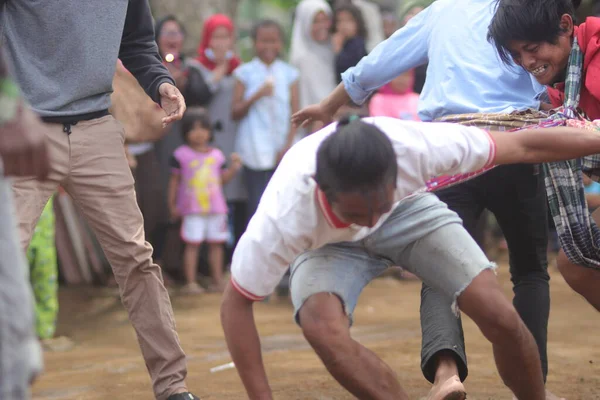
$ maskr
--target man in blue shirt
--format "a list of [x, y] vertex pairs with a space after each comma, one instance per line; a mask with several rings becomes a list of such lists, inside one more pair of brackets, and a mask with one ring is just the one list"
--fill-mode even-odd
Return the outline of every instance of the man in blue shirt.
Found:
[[[327, 122], [338, 109], [351, 100], [358, 104], [365, 102], [374, 91], [405, 71], [427, 63], [427, 78], [419, 101], [419, 116], [424, 121], [432, 121], [451, 114], [482, 113], [507, 113], [517, 110], [545, 108], [538, 99], [545, 91], [524, 69], [504, 66], [493, 47], [486, 39], [488, 27], [495, 11], [495, 0], [438, 0], [416, 16], [404, 27], [378, 46], [355, 66], [342, 74], [342, 83], [319, 104], [307, 107], [293, 116], [293, 123], [298, 124], [319, 120]], [[549, 291], [546, 250], [548, 241], [546, 201], [542, 178], [530, 164], [500, 167], [463, 184], [437, 192], [438, 196], [462, 218], [465, 228], [473, 235], [480, 215], [485, 208], [493, 212], [507, 240], [510, 256], [510, 270], [514, 288], [514, 305], [538, 343], [544, 378], [547, 373], [546, 345], [549, 310]], [[421, 366], [425, 377], [434, 384], [428, 400], [465, 399], [463, 383], [468, 371], [461, 322], [448, 310], [451, 301], [424, 285], [422, 291], [421, 318], [423, 337]], [[549, 393], [547, 399], [556, 398]]]

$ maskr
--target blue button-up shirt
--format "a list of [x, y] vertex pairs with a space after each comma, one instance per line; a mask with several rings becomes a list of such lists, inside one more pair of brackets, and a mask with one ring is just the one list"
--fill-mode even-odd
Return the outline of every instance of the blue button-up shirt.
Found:
[[416, 16], [404, 27], [395, 32], [390, 38], [380, 44], [354, 67], [343, 73], [342, 80], [349, 95], [355, 103], [362, 104], [372, 92], [409, 69], [428, 63], [426, 80], [419, 102], [419, 117], [424, 121], [430, 121], [446, 115], [479, 112], [508, 112], [530, 108], [538, 109], [540, 104], [537, 99], [545, 90], [530, 74], [515, 65], [507, 66], [502, 63], [493, 45], [487, 41], [487, 31], [495, 10], [496, 0], [438, 0]]

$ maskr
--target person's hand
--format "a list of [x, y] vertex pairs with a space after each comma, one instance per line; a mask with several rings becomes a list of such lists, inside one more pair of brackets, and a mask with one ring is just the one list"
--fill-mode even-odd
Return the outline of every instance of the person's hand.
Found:
[[320, 121], [326, 125], [331, 122], [333, 117], [331, 112], [327, 110], [320, 104], [315, 104], [306, 107], [295, 113], [292, 117], [292, 122], [295, 127], [304, 127], [308, 125], [317, 121]]
[[46, 141], [46, 127], [32, 111], [28, 110], [24, 104], [20, 102], [15, 118], [0, 126], [0, 155], [6, 176], [34, 176], [41, 180], [46, 179], [50, 170], [49, 159]]
[[256, 94], [257, 98], [259, 99], [263, 97], [269, 97], [273, 95], [274, 91], [274, 83], [272, 80], [268, 79], [258, 91]]
[[229, 64], [226, 60], [221, 63], [217, 64], [213, 71], [212, 78], [212, 82], [216, 83], [222, 80], [225, 75], [227, 74], [229, 68]]
[[238, 153], [232, 153], [230, 156], [231, 163], [231, 167], [236, 171], [240, 170], [242, 167], [242, 160]]
[[342, 49], [345, 41], [345, 36], [340, 32], [336, 32], [332, 35], [331, 40], [333, 49], [336, 54], [340, 52], [341, 52]]
[[165, 82], [160, 85], [159, 90], [161, 105], [167, 116], [162, 119], [163, 127], [165, 127], [169, 124], [182, 118], [186, 108], [185, 101], [180, 91], [172, 84]]

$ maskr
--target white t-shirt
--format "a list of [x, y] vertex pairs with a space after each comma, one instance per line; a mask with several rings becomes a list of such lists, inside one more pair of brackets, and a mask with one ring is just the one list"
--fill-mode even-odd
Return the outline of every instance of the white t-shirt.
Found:
[[[272, 293], [292, 261], [304, 251], [321, 247], [329, 243], [360, 240], [378, 229], [392, 211], [382, 216], [373, 228], [353, 225], [344, 225], [332, 212], [313, 178], [316, 166], [316, 153], [321, 142], [336, 129], [336, 124], [331, 124], [299, 142], [289, 150], [275, 172], [262, 197], [258, 208], [234, 252], [231, 268], [233, 286], [248, 299], [257, 301]], [[489, 133], [478, 128], [453, 124], [412, 122], [385, 117], [364, 118], [363, 121], [374, 124], [390, 138], [397, 156], [398, 174], [394, 209], [400, 200], [423, 190], [427, 181], [438, 175], [464, 173], [478, 170], [493, 163], [495, 156], [495, 144]]]

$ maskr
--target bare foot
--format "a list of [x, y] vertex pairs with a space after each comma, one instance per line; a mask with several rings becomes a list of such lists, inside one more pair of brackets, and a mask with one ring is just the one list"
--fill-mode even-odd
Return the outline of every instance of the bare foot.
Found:
[[64, 352], [72, 349], [76, 344], [69, 338], [62, 336], [51, 338], [41, 340], [42, 347], [45, 351], [54, 352]]
[[224, 292], [226, 285], [224, 282], [220, 284], [214, 283], [212, 283], [208, 288], [208, 292], [213, 293], [220, 293]]
[[[546, 400], [566, 400], [566, 398], [560, 397], [555, 395], [548, 390], [546, 390]], [[519, 400], [514, 396], [513, 396], [513, 400]]]
[[452, 353], [448, 351], [445, 351], [438, 354], [436, 358], [437, 364], [434, 382], [434, 384], [427, 397], [426, 400], [466, 400], [466, 391], [459, 377], [458, 368], [457, 364]]
[[463, 384], [460, 380], [458, 376], [455, 375], [443, 382], [434, 384], [428, 395], [427, 400], [466, 400], [466, 392]]
[[187, 284], [181, 288], [180, 293], [183, 295], [198, 295], [204, 293], [204, 289], [197, 283], [196, 282], [192, 282]]

